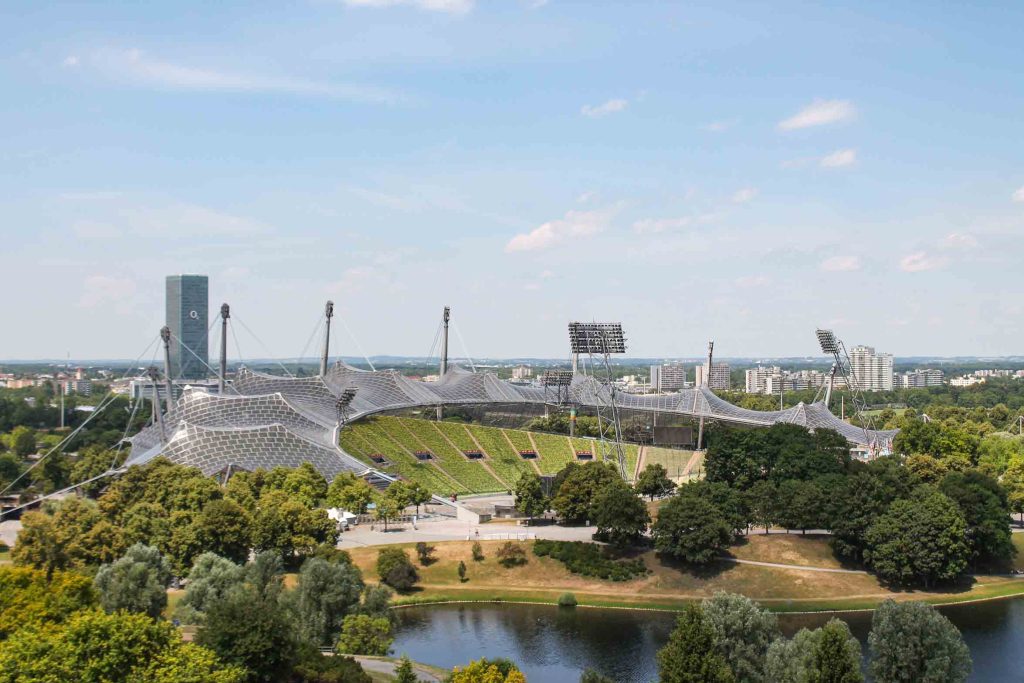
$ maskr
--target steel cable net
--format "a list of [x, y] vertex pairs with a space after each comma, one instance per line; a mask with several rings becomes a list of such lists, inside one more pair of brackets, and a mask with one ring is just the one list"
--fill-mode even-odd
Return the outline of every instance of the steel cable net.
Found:
[[[284, 377], [240, 368], [228, 395], [211, 394], [201, 389], [187, 388], [164, 418], [167, 442], [162, 443], [159, 425], [151, 425], [130, 439], [131, 453], [126, 465], [141, 464], [161, 454], [177, 463], [195, 466], [210, 475], [229, 467], [249, 470], [283, 465], [293, 467], [308, 461], [329, 479], [342, 471], [367, 473], [366, 465], [337, 446], [339, 415], [338, 403], [348, 389], [356, 391], [345, 411], [347, 422], [380, 413], [439, 405], [462, 406], [515, 405], [537, 407], [556, 403], [556, 393], [543, 387], [514, 385], [488, 372], [472, 372], [455, 365], [437, 382], [414, 381], [393, 370], [360, 370], [340, 362], [331, 366], [324, 377]], [[865, 439], [875, 443], [890, 441], [897, 431], [870, 431], [847, 423], [831, 413], [823, 403], [802, 404], [779, 411], [759, 411], [741, 408], [718, 397], [703, 385], [673, 394], [641, 395], [615, 392], [614, 403], [621, 410], [699, 417], [736, 425], [765, 426], [781, 423], [836, 430], [854, 445], [867, 446]], [[561, 399], [585, 409], [610, 406], [612, 398], [608, 386], [595, 378], [577, 374]]]

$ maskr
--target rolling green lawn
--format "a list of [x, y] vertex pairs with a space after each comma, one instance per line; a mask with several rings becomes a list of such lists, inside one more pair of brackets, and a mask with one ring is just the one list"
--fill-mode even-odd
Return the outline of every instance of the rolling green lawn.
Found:
[[[970, 583], [934, 591], [891, 591], [870, 575], [818, 572], [725, 563], [698, 570], [661, 559], [652, 552], [638, 553], [652, 573], [626, 582], [613, 582], [573, 575], [557, 560], [533, 556], [531, 542], [522, 542], [529, 561], [525, 566], [505, 570], [495, 561], [494, 554], [503, 541], [482, 541], [485, 557], [481, 563], [472, 560], [469, 541], [436, 543], [436, 561], [425, 567], [418, 567], [422, 583], [412, 593], [396, 598], [398, 604], [456, 601], [556, 602], [560, 593], [573, 592], [581, 605], [678, 609], [688, 602], [709, 597], [719, 590], [744, 594], [775, 611], [807, 611], [869, 609], [888, 598], [899, 600], [923, 600], [937, 604], [1024, 594], [1024, 580], [995, 577], [980, 577]], [[737, 558], [820, 567], [838, 567], [824, 538], [777, 535], [751, 537], [731, 550]], [[369, 581], [376, 578], [374, 566], [379, 548], [366, 547], [349, 551]], [[455, 569], [461, 559], [468, 567], [468, 582], [460, 582]], [[411, 557], [416, 557], [411, 544], [406, 547]]]

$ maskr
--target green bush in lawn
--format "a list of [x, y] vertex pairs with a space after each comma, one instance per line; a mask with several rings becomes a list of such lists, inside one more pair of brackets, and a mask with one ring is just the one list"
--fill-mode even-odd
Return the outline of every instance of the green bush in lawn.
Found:
[[549, 540], [539, 540], [534, 543], [533, 553], [541, 557], [549, 556], [563, 563], [570, 572], [590, 577], [614, 581], [627, 581], [646, 574], [648, 570], [642, 559], [626, 560], [619, 560], [609, 557], [606, 550], [597, 544], [578, 541], [573, 542]]
[[568, 592], [563, 594], [558, 598], [558, 602], [557, 604], [561, 607], [573, 607], [577, 606], [577, 601], [573, 593]]

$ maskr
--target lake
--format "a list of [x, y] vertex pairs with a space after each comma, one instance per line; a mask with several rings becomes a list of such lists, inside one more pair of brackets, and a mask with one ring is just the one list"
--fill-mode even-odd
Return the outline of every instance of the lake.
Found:
[[[411, 659], [448, 668], [482, 657], [506, 657], [518, 663], [530, 683], [569, 683], [577, 681], [583, 669], [593, 668], [616, 681], [637, 683], [657, 680], [656, 652], [667, 641], [676, 617], [671, 613], [634, 610], [567, 608], [542, 605], [486, 604], [419, 606], [398, 610], [398, 626], [394, 649], [397, 654], [407, 654]], [[962, 632], [971, 652], [974, 665], [971, 681], [997, 681], [1020, 680], [1024, 671], [1024, 599], [1016, 598], [940, 608]], [[817, 628], [833, 615], [814, 614], [810, 615], [780, 615], [780, 623], [787, 636], [804, 627]], [[866, 650], [871, 612], [841, 614]]]

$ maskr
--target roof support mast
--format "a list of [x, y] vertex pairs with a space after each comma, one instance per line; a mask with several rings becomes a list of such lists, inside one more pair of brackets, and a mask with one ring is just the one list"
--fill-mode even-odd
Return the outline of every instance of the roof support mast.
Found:
[[[160, 331], [160, 335], [164, 345], [164, 372], [165, 376], [166, 402], [167, 412], [170, 413], [174, 398], [172, 378], [172, 371], [170, 350], [171, 332], [169, 326], [163, 326]], [[154, 404], [154, 408], [159, 415], [160, 407], [160, 403], [157, 399]], [[158, 397], [158, 393], [154, 393], [154, 397]], [[154, 392], [156, 392], [156, 386], [154, 383]]]
[[[447, 372], [448, 364], [448, 342], [449, 332], [450, 310], [450, 306], [445, 306], [443, 310], [442, 323], [441, 354], [440, 360], [439, 379], [443, 379]], [[439, 404], [437, 407], [437, 420], [440, 421], [443, 416], [443, 406]]]
[[227, 303], [223, 303], [220, 310], [222, 325], [220, 344], [220, 357], [218, 387], [220, 396], [225, 394], [227, 363], [227, 332], [228, 320], [230, 317], [230, 308]]
[[[705, 385], [710, 386], [710, 381], [713, 356], [713, 349], [714, 341], [709, 339], [708, 346], [708, 355], [703, 380], [701, 385]], [[705, 411], [703, 406], [701, 406], [697, 444], [697, 451], [702, 449], [705, 418]], [[695, 405], [697, 400], [697, 393], [700, 391], [698, 386], [695, 392]]]
[[333, 318], [334, 306], [333, 301], [327, 300], [325, 307], [325, 327], [324, 340], [320, 368], [320, 376], [324, 377], [327, 372], [329, 352], [331, 319]]
[[158, 384], [159, 378], [159, 372], [155, 366], [149, 366], [147, 373], [151, 379], [152, 389], [152, 395], [153, 403], [152, 408], [159, 428], [161, 444], [165, 444], [167, 440], [165, 425], [160, 405]]

